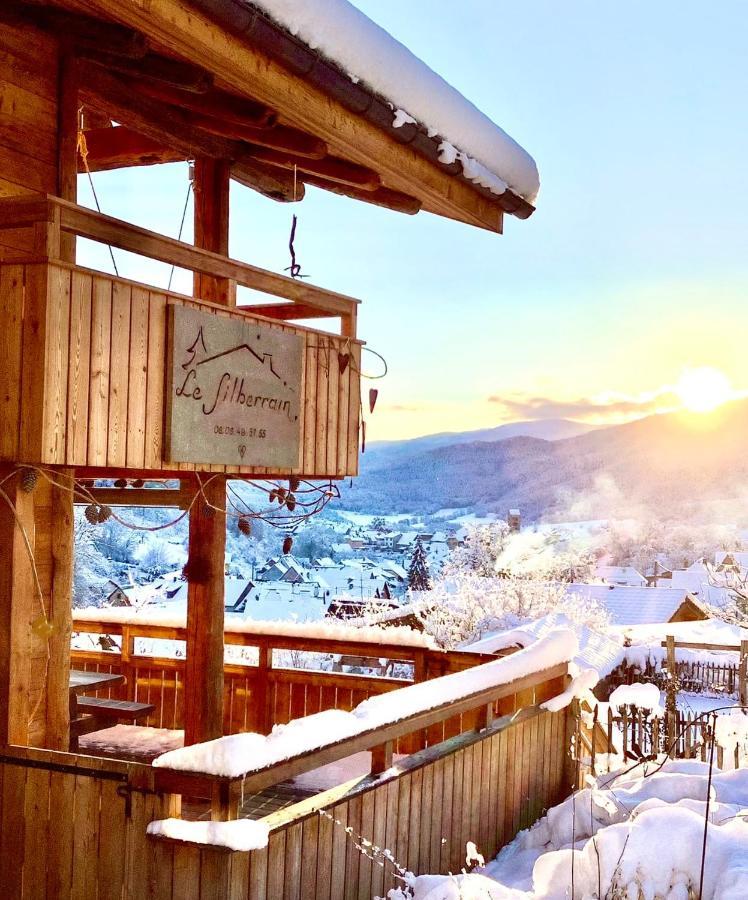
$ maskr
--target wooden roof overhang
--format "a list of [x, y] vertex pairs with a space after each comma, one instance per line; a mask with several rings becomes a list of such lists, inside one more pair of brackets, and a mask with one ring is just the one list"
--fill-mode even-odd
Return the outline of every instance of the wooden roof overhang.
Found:
[[[63, 31], [79, 59], [81, 95], [93, 113], [86, 124], [91, 170], [204, 156], [232, 160], [232, 177], [277, 200], [301, 200], [305, 183], [412, 215], [420, 209], [500, 233], [505, 212], [526, 219], [534, 208], [510, 190], [498, 195], [465, 179], [459, 162], [447, 166], [438, 160], [438, 142], [418, 126], [409, 124], [394, 129], [392, 106], [290, 34], [264, 14], [241, 0], [160, 0], [156, 3], [122, 3], [118, 0], [59, 0], [29, 4], [16, 0], [0, 15], [17, 14], [59, 31], [62, 16], [72, 15]], [[125, 129], [100, 128], [112, 119], [124, 125]]]

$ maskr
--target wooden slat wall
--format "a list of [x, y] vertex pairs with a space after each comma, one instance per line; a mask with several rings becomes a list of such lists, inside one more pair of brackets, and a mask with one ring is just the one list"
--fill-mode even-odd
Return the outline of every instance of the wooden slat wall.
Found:
[[[41, 427], [40, 445], [20, 442], [23, 461], [62, 465], [162, 470], [167, 468], [191, 471], [199, 467], [191, 464], [170, 465], [164, 458], [164, 398], [167, 365], [166, 310], [169, 303], [200, 306], [218, 316], [243, 315], [204, 306], [198, 302], [64, 264], [56, 264], [0, 265], [0, 312], [16, 302], [23, 289], [30, 309], [47, 309], [45, 344], [38, 348], [38, 360], [45, 354], [46, 366], [28, 374], [29, 384], [22, 395], [11, 390], [0, 405], [0, 459], [17, 459], [19, 423], [24, 421], [24, 431], [36, 435], [35, 422]], [[358, 462], [358, 429], [360, 397], [360, 345], [341, 338], [263, 320], [270, 328], [301, 333], [305, 337], [301, 466], [281, 472], [246, 467], [212, 466], [211, 471], [247, 474], [291, 474], [330, 478], [356, 474]], [[9, 325], [2, 338], [12, 366], [19, 367], [21, 349], [30, 354], [36, 330], [24, 326], [19, 316], [4, 316]], [[341, 376], [337, 352], [351, 353], [351, 363]], [[32, 458], [38, 446], [40, 459]]]
[[[21, 30], [4, 23], [0, 29], [0, 198], [35, 192], [57, 193], [57, 119], [58, 55], [56, 42], [47, 35], [36, 31], [32, 41], [29, 29]], [[0, 261], [21, 258], [31, 250], [33, 238], [32, 228], [0, 231]]]
[[[150, 821], [168, 816], [171, 800], [168, 796], [134, 792], [130, 796], [129, 816], [125, 796], [118, 793], [119, 782], [88, 775], [25, 767], [21, 759], [18, 764], [0, 763], [0, 882], [3, 900], [46, 898], [57, 900], [111, 900], [125, 898], [140, 900], [150, 896], [167, 898], [171, 896], [171, 880], [167, 887], [159, 877], [157, 851], [145, 833]], [[87, 769], [128, 771], [130, 767], [105, 760], [77, 758]], [[41, 752], [34, 756], [36, 762], [75, 762], [76, 758]], [[163, 889], [161, 893], [149, 893], [155, 883]]]
[[[459, 872], [465, 865], [465, 845], [472, 840], [488, 860], [522, 828], [526, 827], [567, 794], [564, 765], [566, 750], [565, 714], [544, 712], [480, 740], [454, 739], [466, 745], [423, 764], [416, 758], [405, 764], [405, 774], [381, 777], [374, 787], [358, 792], [318, 813], [307, 814], [288, 824], [281, 824], [284, 813], [275, 814], [267, 820], [275, 823], [267, 850], [250, 853], [248, 900], [270, 900], [279, 896], [303, 897], [307, 900], [342, 900], [380, 896], [398, 885], [393, 866], [380, 857], [373, 860], [354, 845], [362, 839], [390, 852], [400, 865], [417, 874]], [[517, 759], [514, 755], [518, 746], [531, 747], [533, 752]], [[353, 836], [346, 836], [345, 827], [353, 828]]]

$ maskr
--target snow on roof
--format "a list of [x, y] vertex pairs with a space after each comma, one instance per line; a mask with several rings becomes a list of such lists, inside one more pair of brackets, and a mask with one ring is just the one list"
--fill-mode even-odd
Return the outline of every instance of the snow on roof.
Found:
[[687, 599], [696, 602], [689, 592], [683, 588], [661, 587], [639, 587], [599, 584], [578, 584], [574, 583], [567, 586], [567, 593], [590, 598], [598, 601], [609, 611], [613, 625], [631, 625], [668, 622]]
[[440, 161], [448, 165], [460, 159], [465, 177], [497, 194], [504, 193], [507, 187], [533, 204], [539, 189], [539, 174], [534, 160], [518, 143], [397, 40], [346, 0], [254, 0], [255, 4], [289, 32], [333, 62], [356, 82], [362, 82], [393, 105], [393, 125], [399, 126], [413, 121], [424, 126], [430, 135], [442, 137]]
[[646, 580], [644, 575], [632, 566], [620, 566], [598, 565], [595, 570], [595, 576], [609, 583], [626, 584], [632, 586], [646, 586]]
[[574, 623], [562, 613], [553, 613], [511, 630], [487, 635], [480, 640], [464, 646], [462, 649], [483, 653], [493, 653], [515, 646], [527, 647], [534, 643], [555, 629], [566, 628], [573, 630], [576, 635], [578, 643], [578, 651], [573, 661], [582, 668], [592, 667], [603, 677], [619, 665], [623, 655], [622, 640], [616, 636], [605, 635], [584, 625]]

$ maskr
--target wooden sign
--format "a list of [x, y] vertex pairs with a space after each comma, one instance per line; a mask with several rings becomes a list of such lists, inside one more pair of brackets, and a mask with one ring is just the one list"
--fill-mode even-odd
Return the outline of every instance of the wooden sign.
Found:
[[300, 411], [303, 340], [300, 335], [269, 328], [247, 319], [225, 317], [183, 306], [170, 306], [170, 351], [167, 417], [168, 459], [173, 462], [251, 466], [282, 470], [299, 466], [301, 442]]

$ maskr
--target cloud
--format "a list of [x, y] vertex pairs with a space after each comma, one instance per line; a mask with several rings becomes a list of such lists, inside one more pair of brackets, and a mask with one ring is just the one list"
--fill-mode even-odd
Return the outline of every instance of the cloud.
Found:
[[507, 418], [539, 420], [561, 418], [587, 420], [630, 419], [658, 412], [671, 411], [680, 407], [680, 400], [671, 389], [662, 389], [661, 391], [633, 396], [611, 394], [595, 397], [584, 397], [566, 400], [542, 396], [510, 395], [503, 396], [495, 395], [489, 397], [488, 401], [503, 407]]
[[390, 404], [385, 404], [380, 407], [381, 411], [396, 412], [420, 412], [420, 407], [412, 405]]

